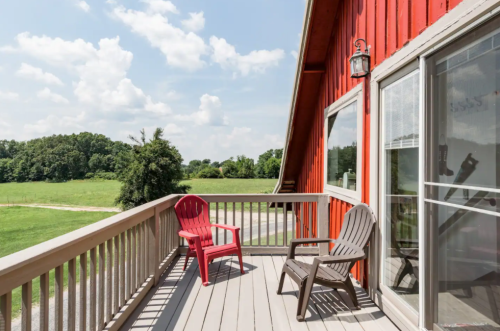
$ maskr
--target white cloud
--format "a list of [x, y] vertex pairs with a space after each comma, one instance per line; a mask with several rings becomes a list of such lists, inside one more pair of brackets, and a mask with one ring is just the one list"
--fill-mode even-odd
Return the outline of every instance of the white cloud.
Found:
[[[127, 9], [122, 6], [115, 7], [113, 13], [115, 17], [129, 27], [135, 33], [147, 39], [153, 47], [158, 48], [165, 56], [168, 64], [172, 66], [192, 71], [202, 68], [206, 64], [200, 57], [208, 52], [208, 48], [202, 38], [192, 32], [187, 33], [169, 23], [167, 17], [161, 14], [167, 11], [167, 5], [154, 5], [158, 1], [147, 1], [148, 8], [145, 12], [135, 10]], [[160, 1], [162, 4], [166, 1]]]
[[86, 2], [82, 0], [83, 1], [78, 1], [76, 5], [77, 5], [77, 7], [85, 12], [89, 12], [90, 10], [90, 5]]
[[168, 123], [164, 129], [164, 132], [166, 137], [183, 136], [185, 131], [184, 130], [184, 129], [180, 127], [173, 123]]
[[0, 66], [0, 72], [3, 71], [3, 67]]
[[244, 76], [248, 75], [250, 72], [261, 73], [265, 72], [267, 68], [278, 65], [280, 60], [284, 58], [284, 51], [280, 49], [276, 49], [271, 51], [265, 50], [253, 51], [246, 55], [242, 55], [236, 52], [235, 47], [228, 43], [225, 39], [212, 36], [210, 39], [210, 45], [213, 51], [212, 60], [216, 63], [220, 64], [222, 68], [228, 69], [234, 72], [239, 72]]
[[0, 91], [0, 100], [14, 101], [15, 100], [19, 99], [19, 94], [13, 92], [7, 91]]
[[169, 13], [179, 14], [179, 12], [176, 7], [171, 1], [155, 0], [141, 0], [141, 2], [146, 3], [148, 12], [152, 13], [156, 13], [165, 14], [171, 12]]
[[117, 1], [115, 0], [106, 0], [106, 3], [112, 5], [118, 4], [117, 3]]
[[51, 102], [57, 103], [68, 104], [69, 102], [67, 99], [60, 95], [51, 91], [49, 88], [44, 88], [44, 89], [37, 92], [37, 96], [39, 99], [53, 101]]
[[1, 119], [0, 120], [0, 126], [3, 127], [11, 127], [10, 123], [7, 122]]
[[293, 50], [293, 51], [290, 52], [290, 53], [296, 60], [298, 57], [298, 52]]
[[183, 26], [187, 31], [191, 31], [196, 32], [201, 30], [204, 28], [205, 22], [204, 13], [202, 12], [198, 12], [200, 13], [189, 13], [190, 17], [189, 19], [184, 20], [181, 22]]
[[221, 109], [222, 104], [220, 100], [217, 96], [212, 96], [208, 94], [204, 94], [200, 99], [200, 106], [198, 111], [189, 115], [177, 115], [175, 118], [182, 121], [189, 121], [199, 126], [202, 125], [219, 126], [228, 125], [229, 123], [228, 117], [224, 115]]
[[77, 75], [79, 80], [73, 84], [75, 97], [83, 104], [94, 106], [102, 111], [125, 111], [135, 114], [144, 111], [157, 115], [162, 115], [170, 113], [170, 109], [166, 104], [159, 102], [153, 102], [151, 97], [135, 86], [127, 76], [127, 72], [131, 65], [133, 55], [130, 51], [123, 50], [119, 44], [119, 37], [100, 39], [98, 49], [81, 39], [73, 41], [67, 41], [57, 38], [31, 36], [27, 33], [20, 33], [16, 39], [18, 44], [16, 48], [10, 47], [13, 51], [25, 53], [55, 66], [66, 68], [71, 73]]
[[182, 98], [182, 94], [174, 90], [169, 90], [165, 96], [167, 100], [178, 100]]
[[25, 63], [22, 63], [19, 69], [15, 74], [24, 78], [33, 79], [48, 84], [60, 85], [60, 86], [64, 85], [58, 77], [51, 73], [45, 72], [40, 68], [35, 67]]
[[84, 129], [83, 124], [85, 117], [85, 111], [75, 117], [67, 116], [61, 116], [49, 115], [47, 118], [39, 120], [34, 124], [25, 124], [24, 127], [25, 131], [43, 134], [48, 133], [61, 133], [61, 131], [67, 132], [71, 132], [75, 129], [82, 130]]

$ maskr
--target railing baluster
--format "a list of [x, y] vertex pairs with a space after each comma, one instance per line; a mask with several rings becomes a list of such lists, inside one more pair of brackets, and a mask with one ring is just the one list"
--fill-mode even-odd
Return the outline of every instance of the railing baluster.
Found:
[[244, 243], [244, 204], [242, 201], [241, 206], [241, 244], [243, 247]]
[[127, 255], [126, 276], [126, 282], [125, 297], [125, 301], [128, 301], [130, 298], [132, 289], [131, 278], [131, 263], [132, 259], [131, 252], [131, 229], [127, 229]]
[[49, 290], [49, 272], [41, 275], [40, 278], [40, 303], [39, 301], [40, 307], [40, 331], [48, 331], [49, 327], [49, 295], [50, 297]]
[[90, 295], [89, 302], [89, 331], [95, 331], [96, 327], [96, 285], [97, 275], [96, 252], [96, 248], [92, 248], [90, 251], [90, 288], [89, 295]]
[[79, 330], [86, 330], [86, 325], [87, 319], [86, 317], [87, 311], [86, 307], [87, 303], [87, 254], [86, 252], [80, 255], [80, 280], [79, 303]]
[[310, 202], [308, 203], [309, 219], [309, 238], [313, 238], [312, 223], [312, 203]]
[[296, 203], [292, 203], [292, 235], [291, 239], [295, 239], [296, 237], [296, 224], [297, 226], [296, 217], [296, 209], [295, 207]]
[[119, 262], [120, 258], [119, 253], [119, 235], [118, 235], [114, 237], [114, 254], [113, 259], [114, 257], [113, 264], [113, 308], [112, 313], [113, 315], [117, 313], [119, 309]]
[[252, 202], [250, 202], [250, 233], [250, 246], [252, 246], [253, 242], [253, 219], [252, 214], [253, 216]]
[[62, 265], [55, 268], [55, 331], [62, 331], [64, 328], [64, 287], [64, 266]]
[[266, 206], [267, 220], [267, 232], [266, 237], [267, 237], [266, 241], [266, 245], [269, 246], [269, 239], [270, 233], [269, 235], [270, 223], [269, 211], [270, 203], [268, 202], [266, 202]]
[[0, 297], [0, 331], [11, 331], [12, 309], [12, 292], [11, 293], [10, 291]]
[[[72, 258], [68, 263], [68, 318], [67, 316], [68, 322], [68, 331], [75, 331], [76, 327], [76, 258]], [[48, 273], [47, 276], [48, 278]]]
[[107, 247], [106, 258], [107, 262], [106, 269], [106, 316], [105, 320], [106, 324], [110, 322], [112, 317], [112, 286], [113, 250], [113, 239], [109, 239], [107, 242]]
[[233, 202], [233, 226], [237, 225], [236, 224], [236, 204], [237, 203]]
[[143, 269], [142, 265], [144, 260], [142, 259], [143, 243], [143, 230], [142, 223], [138, 225], [137, 230], [138, 228], [137, 239], [137, 248], [138, 252], [137, 257], [137, 282], [136, 289], [138, 289], [142, 283], [142, 273]]
[[105, 258], [105, 244], [103, 243], [99, 245], [99, 276], [98, 283], [99, 281], [98, 288], [98, 314], [97, 329], [101, 331], [104, 327], [104, 312], [105, 298], [104, 294], [105, 290], [105, 279], [106, 275]]
[[275, 246], [279, 245], [278, 244], [278, 203], [276, 202], [274, 203], [275, 211]]
[[[219, 205], [217, 201], [216, 204], [216, 224], [219, 224]], [[219, 228], [215, 227], [216, 241], [216, 245], [218, 245], [219, 232]]]
[[261, 246], [261, 204], [259, 201], [258, 206], [258, 246]]
[[147, 248], [146, 242], [147, 238], [145, 230], [145, 222], [141, 222], [141, 255], [140, 259], [141, 265], [141, 273], [140, 286], [145, 281], [146, 277], [146, 259], [145, 257], [147, 252], [146, 251], [146, 246]]
[[135, 292], [137, 288], [136, 277], [136, 262], [137, 258], [136, 251], [136, 244], [137, 240], [136, 231], [136, 226], [135, 226], [133, 227], [132, 228], [132, 256], [131, 277], [131, 288], [130, 295], [132, 296]]
[[287, 223], [287, 202], [283, 202], [283, 246], [286, 246], [287, 240], [287, 228], [288, 230]]
[[[227, 225], [227, 202], [224, 202], [224, 224]], [[227, 244], [227, 231], [224, 231], [224, 244]]]
[[32, 321], [32, 280], [22, 285], [22, 318], [21, 331], [31, 331]]
[[120, 274], [119, 278], [120, 296], [119, 306], [120, 308], [124, 306], [125, 302], [125, 232], [122, 232], [120, 236]]
[[300, 222], [300, 233], [296, 234], [300, 237], [298, 238], [304, 238], [304, 222], [303, 224], [304, 216], [304, 203], [300, 203]]

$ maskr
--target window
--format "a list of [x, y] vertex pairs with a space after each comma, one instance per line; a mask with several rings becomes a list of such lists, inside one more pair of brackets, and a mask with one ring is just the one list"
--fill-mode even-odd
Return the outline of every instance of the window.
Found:
[[426, 60], [426, 73], [427, 99], [425, 133], [426, 144], [425, 155], [425, 218], [429, 225], [429, 241], [431, 245], [431, 281], [436, 285], [434, 322], [442, 327], [450, 324], [479, 325], [484, 328], [496, 329], [500, 327], [500, 315], [498, 290], [500, 286], [500, 89], [500, 19], [497, 18], [450, 44]]
[[361, 136], [362, 132], [361, 123], [362, 106], [361, 99], [361, 85], [359, 85], [325, 110], [326, 151], [325, 164], [325, 191], [334, 195], [341, 199], [354, 199], [354, 202], [359, 202], [361, 195]]
[[419, 82], [419, 69], [407, 68], [404, 72], [402, 77], [389, 78], [381, 84], [382, 146], [383, 150], [381, 179], [382, 193], [382, 219], [385, 223], [384, 230], [382, 283], [395, 293], [412, 308], [418, 312], [419, 292], [418, 274], [419, 266], [418, 208], [419, 120], [420, 91]]

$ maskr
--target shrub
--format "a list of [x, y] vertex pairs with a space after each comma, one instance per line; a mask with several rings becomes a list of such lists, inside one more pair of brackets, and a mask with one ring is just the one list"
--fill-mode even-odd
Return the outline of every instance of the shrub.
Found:
[[221, 178], [223, 177], [222, 174], [218, 168], [208, 167], [206, 167], [199, 172], [196, 177], [199, 178]]

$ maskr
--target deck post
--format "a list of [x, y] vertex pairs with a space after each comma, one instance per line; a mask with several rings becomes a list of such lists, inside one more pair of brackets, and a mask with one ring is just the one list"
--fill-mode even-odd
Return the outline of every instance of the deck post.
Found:
[[[318, 230], [317, 238], [329, 238], [329, 196], [325, 194], [318, 197], [317, 208], [317, 232]], [[329, 251], [329, 243], [319, 243], [319, 255], [327, 255]]]
[[154, 217], [149, 220], [149, 233], [150, 237], [149, 244], [149, 264], [150, 268], [149, 273], [154, 279], [154, 286], [158, 285], [160, 275], [159, 264], [159, 227], [160, 217], [158, 207], [154, 207]]

